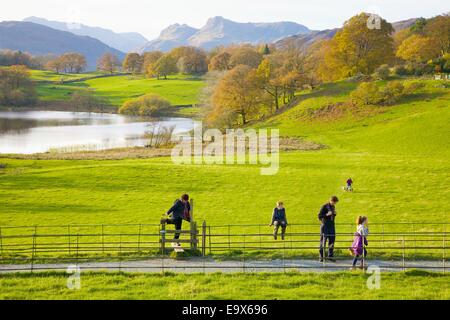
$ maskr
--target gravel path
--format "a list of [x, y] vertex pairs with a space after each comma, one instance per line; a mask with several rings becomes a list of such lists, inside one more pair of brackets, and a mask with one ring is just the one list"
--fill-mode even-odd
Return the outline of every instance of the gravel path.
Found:
[[[293, 270], [305, 272], [332, 272], [350, 270], [351, 260], [339, 260], [335, 263], [331, 262], [322, 263], [314, 260], [270, 260], [226, 261], [218, 261], [211, 258], [190, 258], [181, 260], [167, 259], [153, 259], [141, 261], [103, 262], [84, 262], [78, 264], [82, 271], [113, 271], [134, 272], [157, 273], [164, 272], [201, 273], [205, 272], [209, 273], [216, 272], [280, 272]], [[437, 261], [405, 261], [404, 265], [403, 261], [368, 260], [366, 264], [370, 267], [378, 267], [383, 271], [402, 271], [406, 269], [419, 269], [431, 271], [443, 271], [448, 272], [450, 268], [450, 262]], [[5, 272], [21, 272], [55, 270], [64, 271], [70, 266], [74, 266], [74, 263], [59, 263], [57, 264], [34, 264], [0, 265], [0, 273]]]

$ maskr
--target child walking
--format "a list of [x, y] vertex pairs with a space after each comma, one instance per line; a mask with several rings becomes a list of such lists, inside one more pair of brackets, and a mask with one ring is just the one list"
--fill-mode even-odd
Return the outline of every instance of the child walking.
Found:
[[350, 249], [351, 252], [354, 257], [352, 267], [353, 270], [356, 266], [358, 259], [361, 258], [361, 268], [364, 268], [364, 260], [367, 255], [367, 251], [364, 247], [368, 245], [367, 236], [369, 235], [368, 222], [368, 218], [365, 216], [359, 216], [356, 221], [357, 225], [357, 231], [354, 235], [354, 240]]
[[283, 202], [279, 201], [278, 201], [276, 206], [273, 211], [271, 222], [269, 226], [274, 226], [274, 231], [273, 235], [275, 240], [277, 240], [279, 227], [281, 226], [282, 231], [281, 232], [282, 241], [283, 239], [284, 241], [287, 224], [287, 221], [285, 208]]

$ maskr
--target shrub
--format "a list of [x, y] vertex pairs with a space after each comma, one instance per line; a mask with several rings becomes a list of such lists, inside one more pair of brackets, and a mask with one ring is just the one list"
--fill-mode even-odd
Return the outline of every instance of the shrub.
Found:
[[405, 88], [402, 82], [397, 81], [393, 81], [388, 83], [385, 87], [381, 87], [377, 86], [374, 82], [364, 82], [360, 84], [356, 90], [351, 93], [350, 98], [351, 103], [358, 106], [379, 105], [389, 105], [394, 103], [405, 94]]
[[389, 78], [390, 74], [390, 69], [388, 65], [386, 64], [384, 64], [378, 67], [373, 75], [374, 78], [378, 80], [385, 80]]
[[137, 100], [129, 100], [125, 102], [124, 103], [121, 107], [120, 107], [118, 111], [120, 114], [129, 115], [139, 115], [140, 106]]
[[377, 85], [373, 82], [364, 82], [359, 85], [357, 89], [351, 93], [350, 98], [352, 103], [359, 106], [376, 105], [381, 102], [380, 92]]
[[408, 71], [405, 67], [405, 66], [402, 65], [398, 65], [393, 68], [393, 71], [394, 75], [403, 76], [408, 75]]
[[170, 102], [156, 95], [152, 94], [148, 94], [135, 99], [126, 101], [119, 110], [119, 113], [128, 115], [141, 116], [154, 116], [161, 111], [170, 107]]
[[389, 82], [380, 92], [381, 104], [387, 105], [395, 103], [403, 94], [404, 90], [404, 84], [398, 81], [393, 81], [395, 82]]
[[404, 94], [411, 94], [418, 93], [416, 92], [421, 89], [426, 85], [422, 82], [416, 81], [414, 82], [410, 82], [405, 84], [404, 87]]
[[93, 92], [87, 91], [74, 92], [70, 100], [71, 105], [77, 110], [81, 109], [82, 110], [86, 110], [90, 111], [98, 109], [103, 110], [103, 109], [106, 104], [106, 103], [102, 98], [94, 96]]

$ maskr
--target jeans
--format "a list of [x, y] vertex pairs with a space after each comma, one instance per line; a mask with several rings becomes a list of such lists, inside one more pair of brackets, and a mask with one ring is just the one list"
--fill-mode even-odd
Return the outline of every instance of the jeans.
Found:
[[[170, 218], [172, 219], [167, 219], [166, 222], [168, 224], [174, 224], [175, 226], [175, 230], [177, 231], [181, 230], [182, 226], [182, 223], [183, 219], [181, 218]], [[175, 233], [174, 238], [174, 239], [178, 240], [180, 236], [180, 233]]]
[[[353, 260], [353, 266], [356, 266], [356, 264], [358, 260], [359, 257], [360, 259], [361, 255], [356, 255]], [[368, 256], [367, 255], [367, 251], [364, 247], [363, 251], [364, 250], [363, 258], [364, 257]], [[362, 265], [362, 260], [361, 263]]]
[[323, 260], [324, 256], [324, 248], [326, 245], [327, 240], [328, 242], [328, 257], [330, 257], [330, 258], [334, 256], [334, 247], [335, 239], [336, 237], [334, 232], [332, 233], [328, 232], [328, 233], [321, 231], [320, 240], [320, 248], [319, 253], [320, 251], [320, 256]]
[[287, 225], [285, 221], [274, 221], [274, 237], [277, 237], [279, 228], [281, 225], [282, 232], [282, 236], [284, 240], [284, 237]]

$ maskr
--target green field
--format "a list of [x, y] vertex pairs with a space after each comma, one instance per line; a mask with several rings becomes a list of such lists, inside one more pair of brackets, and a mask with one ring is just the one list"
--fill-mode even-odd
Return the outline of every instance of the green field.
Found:
[[[120, 106], [124, 101], [141, 96], [148, 93], [156, 94], [168, 100], [174, 105], [189, 105], [198, 103], [198, 96], [204, 84], [200, 78], [182, 75], [169, 76], [167, 80], [148, 79], [142, 76], [120, 75], [116, 76], [88, 79], [84, 81], [73, 82], [62, 84], [57, 83], [62, 77], [66, 80], [75, 80], [80, 78], [95, 77], [99, 73], [58, 75], [47, 71], [33, 71], [32, 76], [37, 82], [37, 89], [38, 95], [41, 101], [66, 101], [71, 98], [72, 93], [81, 90], [90, 90], [96, 95], [105, 99], [108, 104], [115, 106]], [[47, 81], [53, 81], [51, 84]]]
[[[420, 227], [422, 231], [433, 231], [443, 223], [449, 223], [449, 198], [450, 167], [448, 142], [450, 137], [448, 128], [450, 92], [440, 81], [426, 81], [426, 87], [412, 96], [407, 97], [394, 106], [366, 108], [362, 113], [348, 112], [330, 119], [310, 119], [307, 110], [325, 105], [336, 100], [344, 100], [356, 84], [344, 82], [326, 85], [315, 92], [303, 93], [300, 104], [260, 125], [266, 127], [279, 127], [281, 135], [298, 136], [327, 145], [325, 149], [305, 152], [297, 151], [280, 153], [280, 172], [273, 176], [261, 176], [259, 166], [247, 165], [174, 165], [169, 158], [111, 160], [21, 160], [4, 157], [0, 161], [7, 166], [0, 170], [0, 200], [2, 204], [0, 215], [0, 225], [42, 225], [143, 223], [156, 224], [160, 217], [180, 194], [187, 192], [196, 200], [196, 217], [198, 221], [206, 220], [209, 225], [225, 224], [268, 224], [275, 202], [281, 199], [286, 203], [289, 223], [317, 223], [317, 211], [330, 195], [337, 194], [341, 199], [338, 208], [338, 222], [352, 225], [357, 215], [368, 215], [371, 223], [383, 224], [392, 231], [398, 230], [394, 224], [399, 222], [432, 223], [436, 225]], [[344, 193], [341, 187], [350, 175], [355, 181], [355, 193]]]
[[368, 299], [450, 299], [450, 285], [449, 276], [412, 270], [400, 273], [381, 273], [380, 289], [369, 290], [366, 284], [369, 276], [359, 272], [351, 273], [333, 273], [327, 274], [291, 273], [273, 274], [269, 273], [251, 274], [167, 274], [163, 276], [159, 274], [91, 273], [81, 273], [80, 290], [68, 290], [67, 285], [67, 273], [7, 274], [0, 276], [0, 299], [132, 299], [169, 300], [225, 299], [236, 300], [240, 299], [285, 300], [305, 299], [311, 300], [351, 299], [363, 300]]

